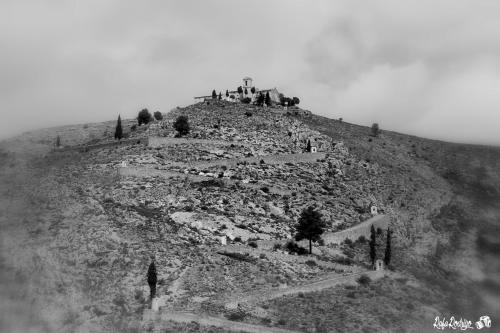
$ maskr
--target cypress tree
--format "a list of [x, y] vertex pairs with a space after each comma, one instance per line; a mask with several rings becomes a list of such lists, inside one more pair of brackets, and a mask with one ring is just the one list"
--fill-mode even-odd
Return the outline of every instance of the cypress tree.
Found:
[[56, 144], [55, 142], [56, 147], [60, 147], [61, 143], [61, 140], [59, 134], [56, 139]]
[[150, 288], [150, 297], [153, 298], [155, 297], [156, 293], [157, 276], [156, 267], [154, 261], [152, 261], [149, 266], [147, 274], [147, 281]]
[[121, 121], [121, 116], [119, 115], [116, 126], [114, 137], [116, 139], [121, 140], [123, 136], [123, 133]]
[[370, 232], [371, 232], [369, 245], [370, 249], [370, 257], [372, 265], [373, 266], [375, 262], [376, 256], [376, 232], [374, 227], [372, 224], [371, 228]]
[[392, 232], [388, 226], [387, 231], [387, 236], [385, 253], [384, 260], [385, 265], [387, 266], [390, 264], [391, 256], [391, 234]]
[[217, 97], [217, 95], [215, 89], [212, 91], [212, 99], [216, 99]]
[[270, 97], [269, 92], [266, 92], [265, 100], [265, 104], [269, 106], [271, 102], [271, 98]]
[[311, 152], [311, 143], [309, 139], [308, 138], [306, 150], [307, 152]]
[[222, 98], [221, 92], [219, 92], [218, 99], [221, 100]]
[[227, 89], [226, 92], [226, 97], [229, 97], [229, 93]]

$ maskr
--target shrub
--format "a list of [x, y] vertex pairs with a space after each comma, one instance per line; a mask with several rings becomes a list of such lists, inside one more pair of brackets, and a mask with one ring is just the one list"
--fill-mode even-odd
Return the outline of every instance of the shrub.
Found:
[[139, 112], [137, 118], [139, 126], [140, 125], [144, 124], [148, 124], [152, 119], [152, 117], [148, 110], [149, 109], [144, 109]]
[[352, 240], [348, 238], [347, 237], [344, 241], [344, 244], [350, 246], [352, 245]]
[[311, 267], [313, 267], [317, 266], [317, 263], [313, 260], [309, 260], [305, 261], [305, 264]]
[[261, 187], [261, 191], [263, 191], [265, 193], [269, 193], [270, 191], [268, 187]]
[[266, 254], [262, 253], [259, 255], [260, 260], [261, 259], [266, 259], [267, 258]]
[[379, 126], [377, 123], [373, 123], [371, 127], [371, 135], [375, 137], [379, 135], [380, 131]]
[[161, 112], [157, 111], [155, 112], [154, 113], [154, 118], [159, 121], [162, 120], [163, 120], [163, 116]]
[[250, 104], [251, 100], [251, 99], [250, 97], [246, 97], [241, 100], [243, 102], [241, 103]]
[[344, 265], [352, 265], [352, 260], [350, 258], [342, 256], [336, 256], [331, 260], [334, 262]]
[[363, 286], [368, 286], [371, 282], [371, 278], [365, 274], [362, 274], [357, 280], [358, 283]]
[[248, 245], [253, 248], [257, 248], [258, 246], [258, 244], [254, 241], [250, 241], [249, 240]]
[[137, 127], [137, 125], [135, 124], [131, 126], [131, 131], [136, 131]]
[[236, 311], [238, 312], [232, 312], [226, 315], [226, 317], [228, 320], [235, 321], [240, 321], [244, 319], [245, 317], [245, 313], [240, 311]]
[[280, 243], [275, 243], [273, 246], [273, 250], [275, 251], [281, 249], [281, 247], [282, 247]]
[[250, 117], [254, 114], [252, 112], [248, 111], [246, 111], [245, 114], [247, 117]]
[[300, 103], [300, 99], [297, 97], [293, 97], [292, 100], [294, 105], [298, 105]]
[[177, 131], [179, 136], [182, 136], [188, 134], [190, 131], [190, 127], [187, 116], [182, 115], [178, 117], [177, 118], [173, 125], [174, 129]]
[[352, 299], [356, 298], [356, 293], [353, 291], [348, 292], [346, 295], [348, 298], [354, 298]]
[[306, 248], [300, 246], [296, 243], [293, 241], [288, 241], [285, 246], [285, 247], [290, 254], [295, 253], [299, 255], [304, 255], [308, 254], [308, 252]]
[[366, 237], [363, 235], [359, 236], [359, 237], [357, 241], [361, 243], [365, 243], [366, 241]]

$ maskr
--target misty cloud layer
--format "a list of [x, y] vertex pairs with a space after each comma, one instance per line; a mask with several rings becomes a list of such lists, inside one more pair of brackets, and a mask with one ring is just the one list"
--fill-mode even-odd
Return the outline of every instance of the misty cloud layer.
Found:
[[150, 1], [146, 2], [112, 1], [7, 1], [0, 2], [0, 96], [3, 119], [0, 126], [0, 138], [34, 128], [114, 119], [119, 115], [132, 118], [142, 107], [165, 112], [178, 105], [191, 104], [193, 96], [237, 87], [243, 76], [250, 75], [259, 88], [275, 87], [287, 94], [301, 97], [302, 106], [322, 115], [367, 125], [378, 121], [380, 128], [453, 141], [500, 144], [500, 43], [500, 4], [496, 1], [342, 1], [256, 1], [243, 3], [232, 1]]

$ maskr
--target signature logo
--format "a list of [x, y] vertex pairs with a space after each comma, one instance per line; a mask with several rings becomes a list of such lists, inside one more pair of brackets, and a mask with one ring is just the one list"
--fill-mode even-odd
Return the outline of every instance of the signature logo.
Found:
[[461, 318], [458, 320], [452, 316], [447, 321], [445, 317], [441, 319], [438, 315], [434, 322], [433, 327], [439, 330], [451, 329], [456, 330], [464, 330], [477, 328], [476, 329], [490, 328], [492, 323], [492, 322], [489, 316], [481, 316], [474, 326], [472, 325], [472, 321], [465, 319]]

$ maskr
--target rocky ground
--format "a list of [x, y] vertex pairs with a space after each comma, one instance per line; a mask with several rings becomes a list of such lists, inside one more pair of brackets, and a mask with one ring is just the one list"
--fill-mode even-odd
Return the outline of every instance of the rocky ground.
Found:
[[[174, 109], [164, 120], [132, 130], [133, 120], [123, 121], [127, 141], [119, 145], [112, 144], [114, 123], [90, 124], [37, 131], [3, 142], [0, 156], [2, 279], [2, 313], [0, 329], [16, 332], [134, 332], [154, 328], [142, 322], [143, 312], [150, 306], [145, 275], [152, 256], [158, 268], [161, 311], [186, 311], [266, 326], [306, 332], [335, 331], [421, 331], [432, 326], [434, 316], [451, 314], [475, 318], [497, 307], [498, 242], [492, 235], [497, 232], [500, 150], [448, 144], [387, 132], [372, 138], [367, 128], [326, 119], [299, 109], [262, 108], [217, 102]], [[311, 204], [321, 211], [330, 231], [343, 230], [369, 218], [370, 203], [391, 218], [394, 231], [393, 269], [401, 275], [347, 288], [339, 286], [319, 291], [291, 295], [235, 309], [225, 306], [232, 296], [298, 286], [323, 278], [368, 270], [367, 243], [362, 241], [336, 246], [316, 246], [313, 256], [290, 255], [279, 246], [292, 236], [300, 211]], [[192, 131], [186, 138], [176, 138], [172, 123], [178, 115], [188, 115]], [[170, 331], [204, 331], [204, 327], [167, 321], [161, 327]], [[162, 137], [162, 144], [148, 146], [134, 140], [151, 136]], [[316, 155], [305, 152], [308, 139], [320, 148]], [[64, 148], [54, 149], [55, 136], [59, 135]], [[382, 256], [385, 234], [380, 234], [379, 245]], [[225, 235], [228, 245], [220, 244]]]

